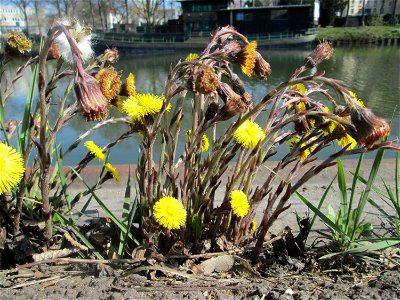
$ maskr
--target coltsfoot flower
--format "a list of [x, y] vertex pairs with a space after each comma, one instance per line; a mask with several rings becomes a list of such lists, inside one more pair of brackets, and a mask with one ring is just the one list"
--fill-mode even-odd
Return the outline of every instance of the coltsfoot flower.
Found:
[[265, 137], [265, 133], [263, 132], [261, 128], [256, 122], [248, 120], [247, 120], [237, 128], [234, 134], [234, 137], [237, 143], [246, 148], [255, 148], [259, 142], [263, 141]]
[[[314, 147], [308, 147], [300, 152], [297, 156], [297, 157], [300, 162], [304, 162], [307, 158], [312, 152], [313, 149], [310, 148], [316, 148]], [[306, 147], [306, 143], [302, 143], [301, 145], [298, 145], [300, 141], [300, 138], [296, 136], [290, 139], [288, 143], [289, 145], [289, 149], [293, 149], [297, 144], [299, 148], [301, 148]]]
[[120, 75], [111, 67], [112, 68], [101, 68], [96, 75], [96, 78], [98, 82], [100, 90], [106, 98], [106, 99], [110, 100], [114, 98], [118, 95], [120, 91], [121, 83]]
[[230, 203], [233, 211], [235, 215], [239, 217], [243, 217], [247, 215], [249, 211], [250, 205], [246, 195], [243, 191], [239, 190], [234, 190], [230, 192]]
[[255, 220], [253, 219], [251, 223], [250, 222], [249, 231], [250, 233], [254, 233], [255, 232], [257, 228], [257, 224]]
[[116, 168], [111, 165], [110, 163], [107, 163], [104, 165], [108, 172], [110, 172], [113, 178], [118, 182], [120, 182], [120, 180], [121, 180]]
[[129, 73], [128, 77], [127, 77], [125, 82], [121, 87], [121, 91], [120, 95], [130, 97], [130, 96], [135, 97], [137, 94], [135, 84], [135, 77], [133, 73]]
[[19, 184], [24, 174], [25, 170], [23, 158], [21, 156], [16, 150], [9, 146], [3, 143], [0, 143], [0, 195], [6, 193]]
[[177, 199], [171, 196], [166, 196], [161, 198], [154, 204], [153, 208], [153, 212], [155, 220], [162, 226], [170, 230], [174, 229], [178, 229], [185, 225], [187, 213], [182, 203]]
[[251, 76], [255, 67], [256, 61], [257, 51], [256, 53], [257, 43], [256, 41], [252, 41], [243, 48], [239, 53], [237, 58], [237, 62], [240, 66], [243, 73], [249, 77]]
[[185, 59], [185, 61], [192, 61], [199, 57], [200, 56], [196, 53], [189, 53]]
[[211, 67], [204, 67], [199, 70], [195, 75], [195, 89], [198, 93], [203, 94], [209, 94], [215, 91], [218, 87], [219, 83], [217, 75]]
[[[148, 115], [152, 115], [160, 112], [162, 107], [164, 103], [164, 99], [163, 97], [151, 94], [138, 94], [135, 96], [131, 96], [126, 100], [124, 101], [123, 105], [123, 109], [132, 120], [137, 121]], [[169, 104], [166, 109], [168, 111], [171, 109]]]
[[[201, 141], [201, 148], [202, 152], [206, 152], [208, 150], [209, 146], [209, 140], [206, 134], [203, 134]], [[190, 130], [189, 130], [186, 132], [187, 136], [191, 135], [192, 131]]]
[[31, 51], [32, 44], [31, 40], [28, 39], [23, 32], [11, 31], [7, 34], [7, 40], [5, 44], [5, 52], [11, 55], [16, 55]]
[[95, 144], [92, 140], [91, 140], [84, 142], [85, 147], [90, 151], [90, 153], [94, 155], [99, 161], [103, 162], [107, 159], [106, 158], [105, 154], [104, 154], [102, 149]]

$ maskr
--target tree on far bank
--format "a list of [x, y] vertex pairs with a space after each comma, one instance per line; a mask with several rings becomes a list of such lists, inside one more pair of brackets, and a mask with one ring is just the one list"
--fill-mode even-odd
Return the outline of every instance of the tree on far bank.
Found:
[[31, 3], [31, 1], [29, 0], [12, 0], [11, 2], [20, 8], [24, 16], [25, 22], [25, 32], [28, 36], [29, 34], [29, 22], [27, 12], [27, 8], [30, 7]]
[[335, 24], [336, 14], [338, 13], [342, 14], [342, 13], [348, 4], [349, 0], [324, 0], [320, 2], [320, 22], [321, 26], [328, 26], [328, 25], [332, 26]]
[[163, 3], [163, 0], [133, 0], [133, 11], [137, 14], [140, 19], [144, 20], [145, 25], [146, 29], [146, 32], [151, 32], [154, 28], [154, 26], [158, 24], [160, 20], [160, 19], [157, 18], [157, 13]]

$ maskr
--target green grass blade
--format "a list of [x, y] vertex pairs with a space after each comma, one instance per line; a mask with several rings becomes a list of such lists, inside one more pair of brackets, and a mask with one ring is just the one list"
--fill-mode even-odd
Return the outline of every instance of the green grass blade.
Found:
[[341, 228], [327, 217], [321, 210], [316, 207], [302, 195], [300, 193], [296, 192], [295, 192], [297, 195], [302, 201], [304, 203], [329, 227], [334, 231], [341, 235], [344, 239], [348, 239], [347, 235], [343, 232]]
[[355, 234], [356, 228], [360, 225], [359, 223], [365, 206], [369, 198], [369, 195], [371, 191], [380, 167], [381, 162], [383, 158], [385, 150], [383, 149], [379, 149], [376, 155], [372, 166], [371, 169], [368, 180], [367, 180], [365, 189], [360, 198], [360, 200], [358, 206], [358, 212], [355, 217], [354, 224], [354, 228], [351, 237], [353, 239]]
[[103, 210], [108, 217], [114, 222], [114, 224], [118, 226], [122, 232], [126, 234], [127, 233], [130, 239], [131, 238], [137, 245], [141, 245], [140, 244], [136, 239], [127, 229], [115, 216], [104, 203], [100, 199], [95, 193], [88, 185], [85, 181], [80, 175], [80, 174], [73, 169], [72, 170], [79, 179], [84, 183], [88, 190], [99, 205]]
[[[128, 218], [129, 216], [129, 210], [131, 202], [131, 192], [130, 171], [130, 167], [129, 165], [128, 176], [127, 185], [126, 185], [124, 201], [122, 211], [122, 219], [121, 221], [124, 226], [129, 230], [128, 224], [129, 222]], [[123, 253], [124, 246], [126, 239], [127, 235], [125, 233], [124, 235], [122, 231], [120, 233], [118, 251], [118, 256], [121, 257]]]
[[395, 183], [396, 199], [397, 203], [396, 207], [400, 207], [400, 203], [399, 188], [400, 190], [399, 181], [399, 152], [396, 152], [396, 159], [395, 176]]
[[35, 85], [36, 81], [38, 72], [38, 63], [36, 63], [34, 68], [33, 75], [31, 79], [29, 90], [27, 95], [24, 113], [20, 138], [20, 149], [24, 149], [25, 145], [26, 138], [28, 137], [29, 133], [29, 129], [31, 110], [34, 92], [36, 84]]
[[104, 260], [104, 258], [95, 248], [90, 242], [76, 227], [76, 226], [69, 221], [63, 216], [57, 212], [55, 212], [55, 213], [74, 233], [85, 245], [85, 246], [89, 248], [89, 250], [93, 252], [95, 256], [99, 259]]
[[56, 151], [57, 157], [56, 155], [57, 160], [58, 170], [58, 174], [61, 182], [61, 186], [66, 200], [66, 203], [68, 211], [71, 211], [72, 207], [71, 205], [71, 201], [68, 189], [68, 184], [67, 186], [65, 174], [63, 168], [62, 160], [60, 154], [61, 156], [61, 149], [60, 151]]
[[337, 165], [338, 167], [338, 185], [340, 193], [339, 192], [340, 200], [340, 210], [337, 216], [337, 221], [336, 223], [343, 229], [345, 229], [346, 220], [348, 219], [349, 213], [347, 205], [347, 195], [346, 182], [343, 165], [341, 159], [339, 158], [337, 159], [338, 163]]
[[[355, 192], [358, 180], [358, 177], [360, 172], [363, 159], [363, 154], [361, 154], [359, 158], [355, 173], [354, 172], [352, 183], [351, 193], [349, 202], [348, 206], [347, 217], [344, 231], [347, 232], [348, 232], [348, 228], [350, 223], [350, 221], [353, 216], [352, 212], [353, 206], [354, 197], [356, 193]], [[352, 222], [351, 222], [352, 224], [354, 223]]]

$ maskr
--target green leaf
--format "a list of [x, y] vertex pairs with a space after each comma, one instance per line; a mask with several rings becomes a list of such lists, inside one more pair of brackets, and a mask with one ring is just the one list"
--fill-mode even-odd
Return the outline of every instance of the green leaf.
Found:
[[344, 170], [342, 162], [340, 158], [337, 159], [338, 163], [337, 165], [338, 167], [338, 185], [340, 193], [339, 192], [340, 200], [340, 210], [338, 216], [337, 214], [338, 221], [337, 219], [337, 224], [343, 228], [344, 230], [346, 222], [346, 221], [348, 217], [347, 196], [346, 180], [345, 177]]
[[[356, 188], [358, 180], [358, 177], [360, 172], [363, 159], [363, 154], [361, 154], [359, 158], [355, 173], [354, 172], [352, 183], [351, 193], [349, 202], [348, 207], [348, 213], [346, 222], [345, 227], [345, 231], [349, 233], [349, 225], [354, 226], [354, 222], [355, 218], [354, 219], [354, 214], [352, 214], [353, 205], [354, 197], [356, 193]], [[359, 210], [357, 210], [358, 214]]]
[[61, 156], [61, 149], [60, 151], [56, 151], [57, 156], [55, 157], [57, 158], [58, 174], [61, 182], [61, 186], [65, 197], [68, 211], [71, 211], [72, 207], [71, 205], [71, 201], [68, 189], [68, 184], [67, 186], [65, 174], [63, 168], [62, 160], [60, 154]]
[[[129, 221], [130, 209], [131, 201], [132, 203], [131, 196], [131, 191], [130, 170], [130, 165], [129, 167], [127, 185], [126, 185], [124, 201], [122, 211], [122, 216], [121, 221], [124, 226], [129, 230], [130, 230]], [[123, 254], [123, 251], [126, 241], [128, 235], [127, 234], [123, 234], [122, 230], [120, 233], [118, 251], [118, 255], [120, 258]]]
[[202, 228], [198, 215], [198, 213], [195, 213], [192, 217], [191, 223], [192, 229], [195, 235], [195, 240], [198, 241], [200, 240], [202, 233]]

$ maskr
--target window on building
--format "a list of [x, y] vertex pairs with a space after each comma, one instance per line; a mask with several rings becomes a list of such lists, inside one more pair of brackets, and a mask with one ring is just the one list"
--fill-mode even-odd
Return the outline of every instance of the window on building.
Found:
[[244, 21], [244, 13], [237, 13], [236, 16], [236, 21]]
[[350, 13], [352, 16], [354, 13], [354, 8], [351, 8]]

